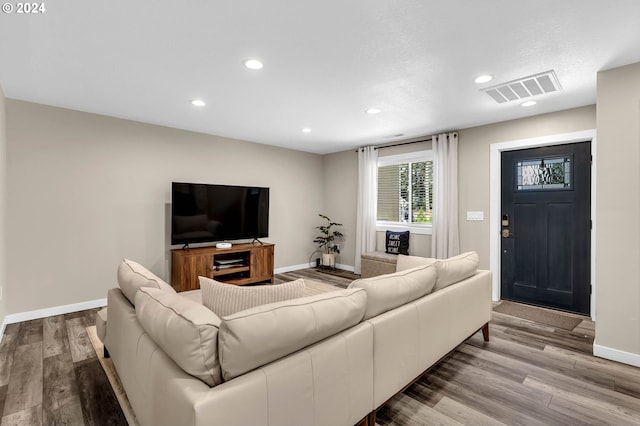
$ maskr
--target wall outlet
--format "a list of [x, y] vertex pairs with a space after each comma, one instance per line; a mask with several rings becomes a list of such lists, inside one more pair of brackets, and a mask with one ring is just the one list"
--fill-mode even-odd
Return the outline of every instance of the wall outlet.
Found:
[[4, 299], [3, 298], [3, 286], [0, 286], [0, 300]]

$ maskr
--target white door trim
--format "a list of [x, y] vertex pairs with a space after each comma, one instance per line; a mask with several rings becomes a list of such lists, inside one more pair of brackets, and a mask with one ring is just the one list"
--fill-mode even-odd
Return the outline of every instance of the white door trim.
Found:
[[497, 301], [501, 299], [500, 280], [501, 267], [500, 262], [501, 256], [500, 249], [501, 181], [501, 152], [521, 149], [564, 144], [585, 141], [591, 141], [592, 166], [591, 173], [591, 216], [592, 220], [591, 243], [591, 279], [592, 291], [590, 305], [591, 317], [595, 322], [595, 261], [596, 243], [595, 239], [596, 219], [595, 213], [596, 197], [596, 154], [596, 129], [533, 138], [494, 143], [490, 145], [490, 216], [489, 220], [490, 232], [490, 267], [493, 276], [492, 289], [492, 300]]

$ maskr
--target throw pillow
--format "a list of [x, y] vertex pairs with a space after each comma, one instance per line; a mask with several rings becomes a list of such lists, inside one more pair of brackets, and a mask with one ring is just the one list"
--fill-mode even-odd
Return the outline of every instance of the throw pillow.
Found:
[[303, 297], [305, 285], [303, 279], [300, 279], [286, 283], [273, 285], [247, 286], [238, 286], [229, 284], [221, 283], [206, 277], [199, 277], [200, 286], [202, 291], [202, 303], [219, 317], [223, 317], [241, 311], [258, 306]]
[[386, 253], [409, 255], [409, 239], [410, 231], [397, 232], [386, 230]]

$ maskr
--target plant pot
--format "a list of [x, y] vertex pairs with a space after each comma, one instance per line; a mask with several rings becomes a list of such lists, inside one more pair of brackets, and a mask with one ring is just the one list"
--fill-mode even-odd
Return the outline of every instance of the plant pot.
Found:
[[322, 265], [326, 267], [335, 267], [335, 253], [323, 253], [322, 256]]

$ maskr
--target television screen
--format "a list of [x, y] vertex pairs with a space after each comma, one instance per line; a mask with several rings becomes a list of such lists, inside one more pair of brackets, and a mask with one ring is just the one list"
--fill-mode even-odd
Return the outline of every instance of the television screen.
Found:
[[172, 182], [171, 232], [171, 244], [183, 244], [259, 238], [268, 237], [269, 207], [269, 188], [240, 186], [218, 185]]

